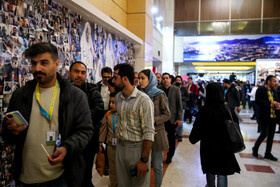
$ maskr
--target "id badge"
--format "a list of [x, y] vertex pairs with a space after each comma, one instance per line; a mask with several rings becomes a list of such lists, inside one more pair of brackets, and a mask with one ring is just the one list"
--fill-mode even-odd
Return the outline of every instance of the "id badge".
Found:
[[47, 136], [46, 145], [49, 146], [55, 146], [56, 144], [56, 132], [54, 131], [49, 131], [47, 132]]
[[117, 145], [117, 138], [112, 138], [112, 145]]

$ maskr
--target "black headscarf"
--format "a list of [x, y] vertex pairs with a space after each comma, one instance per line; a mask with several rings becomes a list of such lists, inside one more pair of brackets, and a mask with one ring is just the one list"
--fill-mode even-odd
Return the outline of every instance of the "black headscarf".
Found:
[[224, 95], [222, 87], [219, 83], [211, 83], [207, 85], [206, 92], [206, 101], [205, 105], [214, 105], [212, 104], [216, 105], [223, 104], [224, 102]]

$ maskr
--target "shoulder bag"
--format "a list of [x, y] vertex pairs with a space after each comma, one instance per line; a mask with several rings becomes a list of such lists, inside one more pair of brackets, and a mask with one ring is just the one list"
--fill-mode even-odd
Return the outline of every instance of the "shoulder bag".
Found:
[[231, 118], [230, 120], [225, 120], [224, 125], [225, 123], [226, 130], [229, 136], [229, 148], [233, 153], [237, 153], [243, 151], [246, 147], [244, 143], [244, 140], [240, 130], [239, 124], [233, 121], [232, 114], [227, 104], [228, 103], [225, 103], [225, 107], [227, 111], [228, 111]]

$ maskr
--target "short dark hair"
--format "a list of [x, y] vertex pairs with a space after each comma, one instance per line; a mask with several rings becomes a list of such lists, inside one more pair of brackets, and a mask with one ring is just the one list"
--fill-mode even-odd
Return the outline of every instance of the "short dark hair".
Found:
[[189, 77], [187, 78], [193, 80], [192, 77]]
[[148, 81], [149, 80], [150, 74], [151, 71], [148, 69], [144, 69], [146, 70], [143, 70], [138, 74], [142, 73], [148, 77]]
[[116, 96], [118, 92], [111, 92], [110, 95], [110, 97], [115, 97]]
[[270, 81], [274, 78], [276, 78], [276, 76], [272, 75], [268, 75], [265, 82], [267, 85], [268, 81]]
[[112, 76], [108, 81], [107, 81], [110, 86], [113, 87], [116, 85], [112, 82], [113, 78]]
[[171, 77], [172, 76], [168, 73], [166, 72], [162, 74], [162, 78], [164, 75], [168, 75], [170, 79]]
[[161, 73], [156, 73], [155, 75], [159, 75], [158, 74], [161, 76]]
[[225, 79], [224, 78], [223, 83], [230, 84], [230, 80], [229, 79]]
[[87, 66], [82, 62], [80, 61], [76, 61], [70, 65], [70, 67], [69, 71], [71, 72], [72, 71], [72, 67], [76, 64], [80, 64], [84, 65], [87, 70]]
[[109, 67], [104, 67], [103, 69], [102, 67], [101, 74], [102, 78], [103, 77], [103, 73], [110, 73], [112, 76], [112, 69]]
[[59, 60], [58, 59], [58, 53], [57, 46], [56, 48], [53, 44], [45, 42], [40, 42], [42, 43], [37, 43], [32, 45], [27, 49], [25, 50], [24, 55], [27, 58], [31, 58], [36, 56], [40, 54], [46, 53], [47, 52], [51, 54], [51, 57], [53, 61]]
[[182, 82], [182, 80], [183, 80], [181, 76], [177, 76], [176, 75], [175, 80], [178, 78], [180, 78]]
[[124, 63], [122, 64], [118, 64], [114, 67], [114, 71], [119, 70], [118, 76], [119, 75], [121, 77], [127, 76], [126, 77], [128, 78], [131, 85], [134, 85], [134, 69], [130, 64]]

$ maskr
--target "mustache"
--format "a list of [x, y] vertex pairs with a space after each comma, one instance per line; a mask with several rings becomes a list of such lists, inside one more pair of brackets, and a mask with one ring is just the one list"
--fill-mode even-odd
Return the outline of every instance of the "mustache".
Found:
[[35, 72], [34, 75], [35, 76], [39, 75], [38, 74], [42, 75], [46, 75], [46, 74], [40, 71], [37, 72]]

